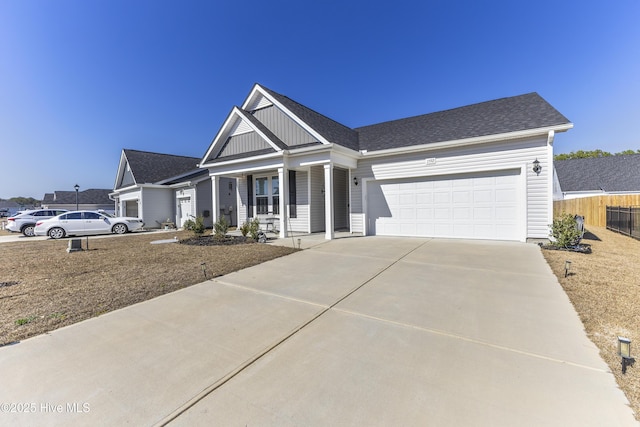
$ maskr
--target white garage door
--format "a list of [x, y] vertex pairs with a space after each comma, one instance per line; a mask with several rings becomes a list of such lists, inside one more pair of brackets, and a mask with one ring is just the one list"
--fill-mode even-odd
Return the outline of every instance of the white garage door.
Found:
[[368, 234], [373, 235], [439, 237], [507, 240], [520, 240], [521, 226], [524, 222], [519, 204], [519, 189], [520, 170], [509, 170], [496, 172], [400, 180], [372, 181], [367, 185], [368, 205]]

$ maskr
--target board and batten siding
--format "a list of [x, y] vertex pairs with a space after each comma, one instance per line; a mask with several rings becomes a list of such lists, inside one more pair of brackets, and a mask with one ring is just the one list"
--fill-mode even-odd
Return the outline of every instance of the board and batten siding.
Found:
[[[526, 238], [547, 238], [549, 234], [549, 225], [551, 218], [551, 208], [550, 179], [552, 179], [552, 166], [549, 162], [551, 149], [545, 136], [514, 141], [498, 142], [466, 147], [445, 149], [359, 160], [358, 168], [351, 174], [361, 180], [374, 179], [378, 180], [385, 179], [421, 177], [458, 174], [495, 170], [520, 169], [524, 167], [525, 173], [521, 178], [526, 180], [524, 193], [519, 197], [526, 198], [526, 211], [524, 215], [526, 219]], [[352, 232], [365, 233], [364, 212], [363, 185], [352, 186], [351, 207]], [[543, 168], [539, 176], [532, 171], [532, 163], [537, 158]]]
[[255, 132], [251, 132], [249, 133], [244, 133], [240, 135], [232, 136], [228, 139], [220, 153], [219, 157], [222, 158], [229, 156], [268, 149], [273, 149], [262, 137]]
[[289, 146], [293, 146], [318, 142], [314, 137], [283, 112], [277, 106], [272, 106], [255, 111], [254, 116], [261, 122], [282, 141]]
[[120, 184], [116, 187], [126, 187], [131, 185], [135, 185], [135, 180], [131, 172], [130, 167], [128, 163], [124, 169], [122, 179], [120, 180]]

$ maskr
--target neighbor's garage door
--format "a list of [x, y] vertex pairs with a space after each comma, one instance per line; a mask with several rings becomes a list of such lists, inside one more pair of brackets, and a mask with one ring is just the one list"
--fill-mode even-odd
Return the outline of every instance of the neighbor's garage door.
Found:
[[439, 237], [510, 240], [520, 240], [520, 225], [524, 222], [519, 207], [519, 186], [520, 170], [509, 170], [496, 172], [398, 180], [373, 181], [367, 184], [368, 204], [368, 234], [375, 235]]

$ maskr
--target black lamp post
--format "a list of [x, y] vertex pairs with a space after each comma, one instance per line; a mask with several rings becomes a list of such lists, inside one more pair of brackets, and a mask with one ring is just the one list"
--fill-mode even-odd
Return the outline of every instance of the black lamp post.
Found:
[[75, 184], [74, 188], [76, 193], [76, 211], [79, 210], [78, 198], [78, 194], [79, 188], [80, 188], [78, 184]]

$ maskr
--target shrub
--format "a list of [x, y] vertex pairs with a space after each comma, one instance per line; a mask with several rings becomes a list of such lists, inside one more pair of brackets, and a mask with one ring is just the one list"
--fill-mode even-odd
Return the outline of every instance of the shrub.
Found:
[[196, 235], [202, 235], [205, 231], [206, 228], [204, 224], [204, 218], [201, 216], [199, 216], [194, 219], [190, 219], [185, 222], [183, 226], [185, 230], [190, 230]]
[[229, 226], [229, 224], [224, 216], [221, 216], [218, 220], [214, 225], [214, 236], [217, 238], [223, 238], [226, 234], [228, 230]]
[[565, 213], [559, 217], [555, 218], [550, 227], [550, 236], [554, 239], [556, 246], [567, 248], [576, 245], [580, 237], [580, 232], [577, 226], [577, 222], [574, 215]]
[[250, 230], [250, 223], [247, 221], [245, 221], [239, 228], [240, 231], [243, 237], [246, 237]]
[[250, 222], [249, 227], [249, 235], [250, 233], [252, 239], [256, 241], [258, 240], [258, 234], [260, 230], [260, 223], [258, 218], [255, 218]]

